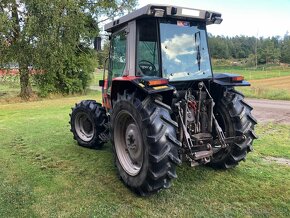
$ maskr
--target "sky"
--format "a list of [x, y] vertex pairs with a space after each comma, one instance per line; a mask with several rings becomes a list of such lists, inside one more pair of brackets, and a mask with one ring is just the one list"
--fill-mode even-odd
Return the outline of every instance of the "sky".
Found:
[[222, 13], [223, 22], [219, 25], [212, 25], [208, 26], [208, 32], [214, 35], [234, 36], [239, 35], [264, 37], [279, 36], [284, 36], [288, 30], [290, 35], [290, 0], [169, 0], [139, 0], [139, 4], [138, 8], [146, 5], [150, 3], [167, 4], [178, 6], [200, 9], [210, 10]]

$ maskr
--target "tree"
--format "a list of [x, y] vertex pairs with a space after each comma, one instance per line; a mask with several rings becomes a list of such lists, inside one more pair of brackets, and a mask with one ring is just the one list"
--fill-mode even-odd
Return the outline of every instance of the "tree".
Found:
[[279, 62], [281, 56], [281, 52], [279, 46], [278, 48], [278, 44], [275, 39], [267, 38], [266, 39], [260, 38], [260, 45], [258, 51], [258, 62], [264, 64]]
[[229, 41], [225, 38], [220, 36], [211, 36], [210, 34], [209, 41], [209, 47], [211, 54], [213, 58], [221, 58], [226, 59], [230, 57], [228, 42]]
[[286, 33], [283, 40], [281, 48], [281, 62], [290, 64], [290, 36]]
[[1, 46], [0, 51], [1, 56], [0, 57], [2, 63], [9, 62], [15, 62], [19, 64], [20, 80], [21, 89], [20, 96], [23, 98], [28, 98], [31, 94], [32, 91], [29, 79], [29, 74], [28, 67], [32, 58], [31, 49], [32, 51], [32, 45], [30, 42], [30, 37], [23, 25], [22, 15], [25, 13], [23, 6], [23, 4], [14, 0], [10, 1], [4, 0], [0, 4], [0, 11], [1, 15], [0, 20], [0, 42]]
[[83, 90], [87, 84], [92, 64], [89, 62], [92, 55], [91, 49], [92, 41], [99, 33], [99, 24], [103, 21], [122, 14], [136, 6], [136, 0], [1, 0], [0, 5], [0, 63], [18, 63], [19, 67], [21, 92], [20, 90], [20, 96], [25, 99], [29, 98], [32, 94], [29, 71], [30, 67], [37, 69], [39, 73], [36, 77], [36, 81], [44, 95], [50, 92], [54, 92], [69, 93]]

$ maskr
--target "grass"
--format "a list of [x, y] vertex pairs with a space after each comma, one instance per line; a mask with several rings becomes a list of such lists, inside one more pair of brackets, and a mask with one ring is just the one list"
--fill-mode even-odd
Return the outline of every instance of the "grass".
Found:
[[19, 94], [20, 87], [19, 82], [19, 77], [17, 76], [0, 76], [0, 100], [2, 99], [15, 97], [16, 96]]
[[263, 98], [267, 99], [271, 99], [290, 100], [290, 76], [282, 76], [284, 77], [280, 77], [268, 79], [252, 80], [251, 82], [252, 86], [251, 88], [247, 90], [245, 94], [249, 97]]
[[232, 73], [239, 74], [244, 76], [246, 80], [252, 80], [263, 79], [281, 77], [286, 76], [290, 76], [290, 67], [268, 67], [262, 66], [256, 69], [254, 68], [248, 68], [236, 66], [213, 66], [213, 69], [215, 73], [224, 73], [224, 72], [228, 73]]
[[92, 79], [90, 84], [94, 86], [98, 86], [99, 84], [98, 85], [99, 80], [102, 80], [103, 78], [103, 70], [95, 68], [97, 69], [95, 71], [92, 75]]
[[261, 87], [257, 87], [254, 85], [250, 86], [252, 87], [237, 87], [236, 89], [242, 92], [246, 97], [251, 98], [263, 99], [278, 100], [290, 100], [290, 91], [289, 91], [286, 89], [282, 89], [268, 88], [267, 86]]
[[15, 86], [15, 84], [5, 83], [1, 83], [0, 81], [0, 99], [11, 98], [12, 98], [18, 95], [19, 93], [20, 87]]
[[270, 217], [290, 217], [290, 180], [289, 167], [265, 161], [263, 157], [268, 156], [285, 157], [289, 158], [289, 126], [267, 124], [258, 126], [257, 131], [261, 138], [255, 142], [255, 152], [248, 155], [248, 159], [235, 169], [226, 171], [217, 171], [207, 167], [191, 168], [185, 164], [177, 169], [178, 178], [170, 189], [161, 192], [155, 195], [143, 198], [137, 196], [127, 189], [117, 177], [112, 158], [111, 144], [106, 144], [102, 150], [87, 149], [77, 146], [70, 133], [68, 124], [70, 107], [82, 99], [100, 99], [100, 95], [95, 96], [91, 95], [25, 103], [20, 103], [0, 105], [0, 217], [144, 217]]
[[289, 125], [280, 125], [273, 123], [263, 125], [259, 126], [258, 130], [258, 134], [260, 138], [258, 141], [259, 143], [256, 144], [256, 149], [259, 154], [269, 156], [277, 157], [281, 157], [290, 159], [290, 130]]
[[252, 68], [247, 68], [236, 66], [235, 67], [231, 66], [214, 66], [214, 72], [222, 72], [239, 74], [244, 76], [246, 80], [247, 80], [251, 83], [251, 87], [247, 87], [237, 88], [241, 91], [248, 97], [253, 98], [258, 98], [278, 100], [290, 100], [290, 67], [280, 67], [276, 66], [266, 67], [260, 67], [257, 69]]
[[278, 99], [283, 100], [290, 100], [290, 76], [282, 76], [284, 77], [279, 77], [268, 79], [251, 80], [251, 87], [237, 88], [241, 91], [248, 97], [257, 98], [271, 99], [276, 100]]

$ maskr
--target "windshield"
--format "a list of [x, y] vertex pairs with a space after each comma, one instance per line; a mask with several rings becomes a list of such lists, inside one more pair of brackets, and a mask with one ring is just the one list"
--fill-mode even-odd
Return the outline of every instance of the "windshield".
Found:
[[184, 21], [178, 21], [173, 21], [160, 22], [160, 34], [162, 61], [163, 77], [167, 78], [171, 81], [179, 81], [210, 78], [212, 77], [212, 74], [209, 56], [206, 35], [205, 24], [198, 23], [194, 22]]

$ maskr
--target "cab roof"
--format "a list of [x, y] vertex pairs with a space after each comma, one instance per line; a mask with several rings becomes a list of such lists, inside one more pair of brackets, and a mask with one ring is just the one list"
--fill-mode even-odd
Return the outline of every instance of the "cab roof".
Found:
[[149, 4], [145, 6], [128, 14], [113, 21], [105, 25], [105, 31], [109, 32], [113, 32], [113, 30], [122, 25], [130, 21], [144, 17], [157, 17], [172, 18], [186, 20], [198, 20], [206, 22], [207, 25], [212, 24], [220, 24], [222, 21], [221, 14], [216, 12], [204, 10], [190, 8], [175, 6], [167, 5]]

